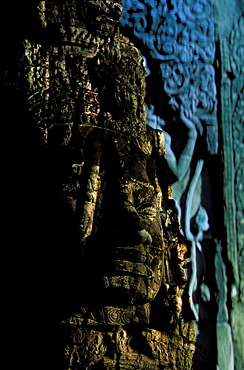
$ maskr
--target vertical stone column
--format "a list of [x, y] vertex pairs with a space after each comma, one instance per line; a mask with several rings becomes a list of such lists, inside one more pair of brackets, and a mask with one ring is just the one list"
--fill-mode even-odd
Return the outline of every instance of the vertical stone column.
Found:
[[218, 75], [220, 125], [222, 146], [223, 170], [223, 196], [224, 228], [221, 240], [222, 247], [218, 245], [216, 260], [216, 277], [219, 294], [217, 324], [218, 356], [219, 370], [235, 369], [242, 370], [244, 365], [244, 337], [243, 333], [244, 301], [244, 278], [243, 255], [244, 233], [244, 199], [243, 188], [244, 174], [243, 170], [244, 156], [243, 132], [244, 104], [244, 21], [243, 14], [244, 6], [243, 1], [215, 1], [216, 42], [218, 47], [216, 60]]

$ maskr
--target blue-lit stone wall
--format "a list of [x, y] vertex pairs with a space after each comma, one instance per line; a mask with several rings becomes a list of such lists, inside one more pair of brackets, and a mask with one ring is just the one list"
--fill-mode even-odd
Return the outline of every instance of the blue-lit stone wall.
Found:
[[123, 8], [121, 24], [127, 29], [131, 29], [136, 43], [144, 56], [148, 73], [147, 114], [147, 122], [151, 127], [164, 131], [165, 139], [166, 155], [169, 166], [177, 179], [172, 186], [172, 196], [176, 203], [183, 233], [192, 244], [192, 251], [190, 259], [191, 266], [188, 271], [189, 277], [189, 294], [192, 298], [194, 318], [197, 322], [201, 320], [200, 315], [199, 299], [205, 302], [210, 301], [210, 290], [205, 281], [205, 264], [201, 241], [205, 238], [204, 234], [208, 231], [207, 237], [212, 237], [212, 226], [209, 219], [213, 216], [210, 204], [211, 194], [204, 198], [206, 191], [204, 180], [207, 175], [209, 157], [217, 155], [218, 147], [217, 107], [214, 63], [215, 53], [215, 42], [212, 0], [190, 1], [160, 1], [152, 0], [150, 1], [123, 1]]
[[[244, 6], [243, 1], [219, 0], [123, 0], [123, 9], [121, 23], [125, 31], [142, 53], [147, 73], [147, 122], [152, 128], [164, 131], [166, 154], [169, 166], [176, 179], [172, 186], [172, 196], [176, 203], [183, 234], [191, 244], [191, 253], [188, 270], [189, 288], [198, 341], [217, 353], [218, 370], [244, 369], [243, 319], [244, 313], [243, 283], [244, 279], [243, 264], [244, 225], [243, 166], [243, 125], [244, 109], [243, 88], [244, 84], [243, 69], [244, 64], [243, 47], [244, 35], [243, 12]], [[218, 343], [214, 349], [214, 342]]]

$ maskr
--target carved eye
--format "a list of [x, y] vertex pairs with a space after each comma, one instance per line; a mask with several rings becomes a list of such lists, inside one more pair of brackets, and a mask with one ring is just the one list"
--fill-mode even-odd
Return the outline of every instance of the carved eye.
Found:
[[158, 210], [157, 203], [157, 199], [154, 188], [151, 184], [142, 182], [135, 180], [130, 183], [126, 184], [123, 189], [123, 193], [126, 195], [127, 201], [126, 203], [128, 211], [130, 208], [137, 212], [140, 216], [146, 219], [153, 219], [157, 216]]
[[150, 192], [147, 193], [143, 192], [144, 193], [135, 194], [134, 197], [135, 206], [136, 210], [140, 216], [151, 219], [153, 219], [157, 216], [156, 198], [154, 194], [150, 194]]
[[157, 213], [157, 211], [155, 207], [151, 206], [145, 206], [145, 207], [142, 205], [141, 204], [138, 208], [137, 206], [136, 209], [139, 215], [146, 218], [153, 219], [156, 217]]

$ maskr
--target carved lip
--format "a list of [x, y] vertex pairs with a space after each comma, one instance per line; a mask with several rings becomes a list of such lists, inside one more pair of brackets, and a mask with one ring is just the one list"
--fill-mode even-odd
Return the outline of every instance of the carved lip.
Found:
[[113, 260], [125, 260], [137, 263], [146, 263], [148, 258], [148, 253], [143, 245], [135, 245], [137, 246], [129, 247], [115, 247], [112, 251], [112, 252], [111, 256]]
[[149, 252], [150, 247], [146, 246], [145, 248], [142, 244], [134, 246], [126, 247], [114, 247], [111, 252], [108, 259], [102, 263], [102, 270], [106, 273], [103, 275], [125, 275], [145, 277], [150, 278], [154, 277], [154, 273], [153, 268], [158, 262], [158, 257], [154, 256]]
[[114, 247], [111, 251], [111, 252], [110, 256], [111, 260], [124, 260], [136, 263], [144, 263], [150, 267], [151, 267], [156, 258], [160, 257], [162, 254], [162, 249], [157, 247], [151, 246], [145, 246], [141, 244], [139, 245], [124, 247]]
[[144, 263], [133, 262], [126, 260], [114, 260], [112, 264], [112, 274], [117, 275], [123, 275], [138, 276], [143, 277], [152, 278], [154, 277], [154, 273], [152, 269]]

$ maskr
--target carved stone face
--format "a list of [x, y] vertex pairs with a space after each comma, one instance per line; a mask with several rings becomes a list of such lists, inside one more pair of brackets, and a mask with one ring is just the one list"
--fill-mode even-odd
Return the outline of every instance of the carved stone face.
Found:
[[[100, 160], [100, 165], [97, 169], [97, 193], [92, 195], [96, 203], [93, 213], [90, 207], [90, 217], [93, 217], [93, 227], [89, 236], [84, 238], [84, 268], [91, 284], [89, 290], [92, 289], [95, 298], [106, 304], [143, 304], [154, 299], [160, 287], [163, 273], [163, 236], [159, 212], [160, 206], [161, 194], [150, 178], [149, 173], [153, 174], [153, 169], [149, 159], [150, 155], [145, 153], [135, 144], [125, 144], [117, 138], [117, 142], [112, 143], [113, 138], [107, 140], [105, 152]], [[89, 205], [85, 203], [87, 213], [89, 213]], [[95, 175], [93, 171], [93, 182]]]
[[[30, 106], [38, 127], [38, 138], [47, 152], [48, 160], [44, 167], [48, 176], [45, 203], [55, 204], [55, 214], [50, 223], [56, 218], [60, 236], [64, 230], [65, 237], [56, 244], [58, 249], [65, 249], [65, 256], [72, 256], [67, 275], [78, 274], [70, 285], [74, 286], [85, 305], [94, 303], [98, 305], [135, 305], [143, 304], [154, 299], [160, 287], [163, 273], [163, 237], [159, 213], [160, 209], [160, 191], [152, 162], [152, 146], [153, 136], [146, 127], [145, 106], [145, 71], [140, 53], [126, 37], [122, 35], [118, 28], [121, 15], [120, 5], [114, 2], [104, 1], [98, 2], [84, 1], [80, 7], [77, 1], [58, 1], [40, 2], [37, 13], [41, 24], [40, 30], [25, 43], [30, 66], [28, 71]], [[39, 42], [37, 48], [41, 62], [37, 65], [32, 57], [35, 46], [34, 39]], [[77, 238], [81, 244], [81, 254], [77, 257], [76, 252]], [[43, 87], [36, 91], [35, 83]], [[37, 115], [35, 107], [41, 107]], [[43, 67], [40, 73], [39, 64]]]

